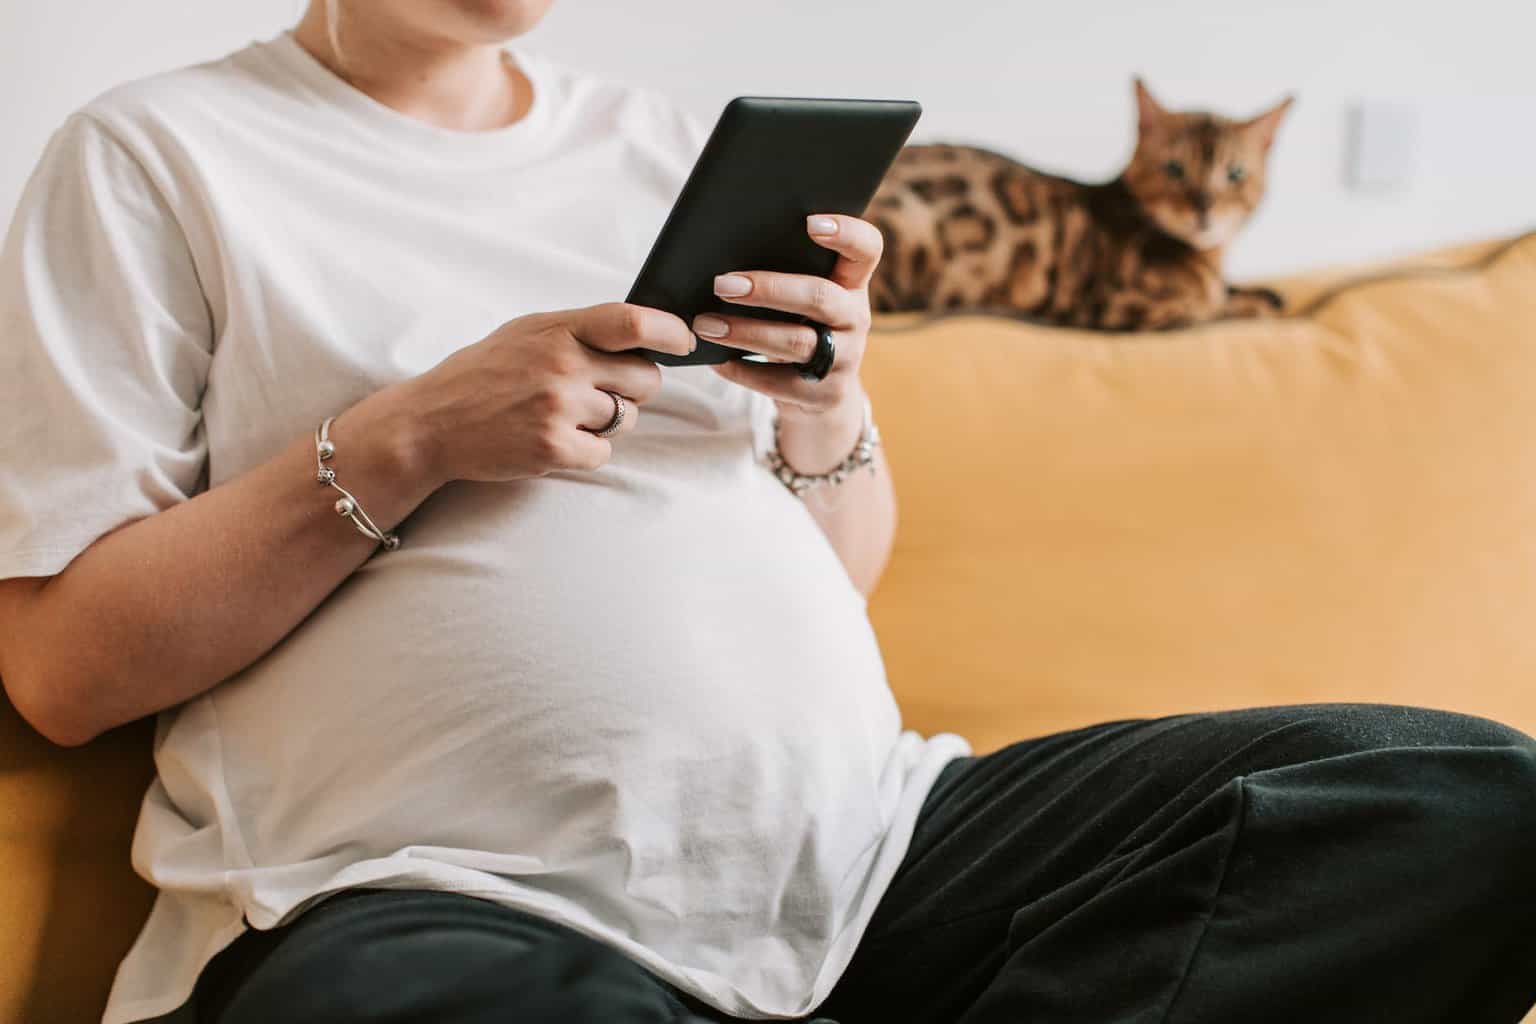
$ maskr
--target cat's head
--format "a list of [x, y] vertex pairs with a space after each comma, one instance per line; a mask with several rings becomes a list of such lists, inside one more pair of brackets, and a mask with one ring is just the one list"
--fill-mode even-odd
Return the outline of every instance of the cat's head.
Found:
[[1165, 232], [1202, 251], [1223, 247], [1250, 216], [1264, 195], [1267, 159], [1279, 125], [1293, 100], [1288, 96], [1270, 110], [1248, 120], [1234, 120], [1204, 112], [1174, 112], [1163, 109], [1138, 77], [1135, 86], [1139, 117], [1139, 134], [1136, 150], [1122, 178], [1147, 216]]

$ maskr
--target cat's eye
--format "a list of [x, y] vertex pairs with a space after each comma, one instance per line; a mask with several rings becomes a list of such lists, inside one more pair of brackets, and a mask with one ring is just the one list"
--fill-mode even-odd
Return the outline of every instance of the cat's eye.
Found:
[[1228, 180], [1233, 184], [1241, 184], [1247, 177], [1247, 170], [1240, 164], [1233, 164], [1229, 166], [1227, 174]]
[[1164, 168], [1166, 174], [1171, 178], [1175, 180], [1182, 180], [1185, 174], [1185, 168], [1182, 162], [1177, 160], [1170, 160], [1165, 163]]

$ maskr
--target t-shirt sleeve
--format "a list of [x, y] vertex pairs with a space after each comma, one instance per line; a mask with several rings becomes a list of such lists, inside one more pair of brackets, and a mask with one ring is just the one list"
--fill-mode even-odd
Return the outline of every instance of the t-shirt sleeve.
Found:
[[205, 478], [206, 448], [200, 407], [212, 351], [212, 321], [183, 232], [162, 194], [136, 157], [93, 115], [77, 111], [54, 133], [22, 194], [0, 253], [0, 470], [0, 578], [53, 575], [99, 537], [131, 521], [148, 516], [195, 494]]

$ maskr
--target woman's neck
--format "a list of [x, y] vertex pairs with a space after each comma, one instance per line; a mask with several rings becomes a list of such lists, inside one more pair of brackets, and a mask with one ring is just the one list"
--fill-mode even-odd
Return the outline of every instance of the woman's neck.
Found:
[[531, 86], [521, 71], [504, 58], [500, 45], [463, 43], [441, 38], [407, 37], [360, 18], [343, 19], [338, 35], [343, 53], [338, 57], [327, 30], [323, 5], [315, 2], [292, 32], [297, 42], [334, 73], [371, 98], [402, 113], [437, 126], [457, 131], [487, 131], [503, 128], [524, 117], [531, 102]]

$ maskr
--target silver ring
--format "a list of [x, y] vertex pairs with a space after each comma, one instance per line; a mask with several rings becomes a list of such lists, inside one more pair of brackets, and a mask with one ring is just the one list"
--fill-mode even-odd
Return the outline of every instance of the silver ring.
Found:
[[618, 432], [626, 419], [627, 409], [627, 404], [623, 396], [615, 392], [604, 389], [599, 389], [612, 398], [614, 405], [614, 411], [612, 419], [602, 428], [593, 432], [596, 437], [607, 438]]

